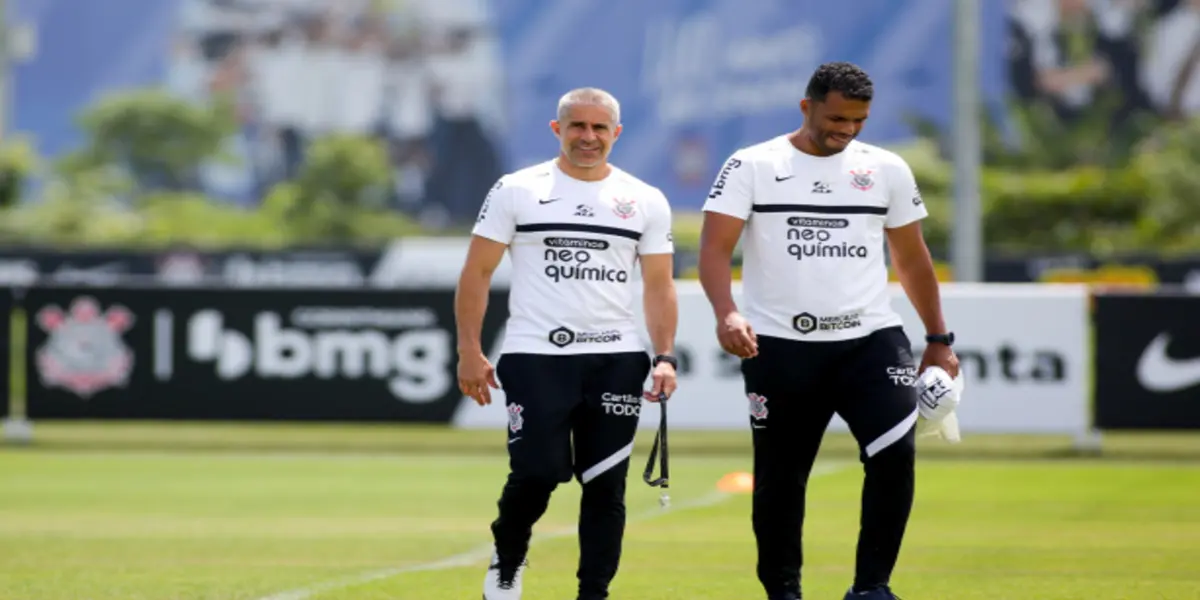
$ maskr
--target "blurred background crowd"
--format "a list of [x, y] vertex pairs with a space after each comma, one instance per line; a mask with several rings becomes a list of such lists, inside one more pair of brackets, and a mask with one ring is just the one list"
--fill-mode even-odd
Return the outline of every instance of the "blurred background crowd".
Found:
[[[851, 60], [869, 70], [879, 92], [864, 139], [897, 150], [913, 165], [933, 212], [927, 231], [939, 259], [946, 261], [953, 220], [953, 0], [867, 0], [849, 15], [831, 5], [798, 6], [785, 0], [675, 2], [514, 0], [114, 0], [9, 0], [6, 4], [8, 99], [0, 148], [0, 248], [106, 252], [378, 252], [400, 239], [463, 237], [488, 187], [504, 172], [551, 157], [557, 148], [546, 126], [560, 93], [581, 84], [605, 87], [622, 99], [626, 129], [613, 160], [664, 190], [676, 208], [681, 276], [688, 276], [702, 198], [722, 159], [735, 148], [797, 126], [797, 102], [813, 66], [828, 60]], [[982, 195], [989, 280], [1095, 277], [1102, 269], [1129, 283], [1200, 281], [1200, 203], [1196, 202], [1200, 98], [1200, 0], [1006, 0], [981, 3]]]
[[275, 184], [296, 175], [311, 141], [335, 133], [379, 140], [387, 150], [388, 163], [394, 174], [389, 200], [400, 209], [434, 208], [459, 222], [475, 209], [479, 199], [502, 173], [497, 139], [503, 122], [503, 89], [497, 43], [481, 3], [434, 0], [394, 3], [353, 0], [334, 3], [305, 0], [191, 0], [183, 4], [168, 70], [168, 88], [183, 99], [204, 102], [217, 95], [235, 99], [239, 129], [229, 144], [239, 164], [206, 168], [200, 182], [207, 192], [251, 202]]
[[1072, 120], [1084, 117], [1091, 106], [1115, 95], [1114, 122], [1119, 127], [1146, 111], [1166, 119], [1183, 120], [1200, 112], [1200, 2], [1193, 0], [1061, 0], [1056, 2], [1021, 0], [1013, 4], [1010, 14], [1010, 77], [1016, 97], [1025, 102], [1045, 101], [1060, 119]]

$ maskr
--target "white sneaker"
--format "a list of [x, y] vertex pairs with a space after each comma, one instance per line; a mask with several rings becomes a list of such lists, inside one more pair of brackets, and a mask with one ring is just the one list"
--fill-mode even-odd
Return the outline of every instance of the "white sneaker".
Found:
[[483, 600], [520, 600], [522, 592], [522, 579], [523, 573], [529, 563], [525, 559], [514, 569], [501, 569], [498, 557], [494, 552], [491, 563], [485, 576], [483, 591]]

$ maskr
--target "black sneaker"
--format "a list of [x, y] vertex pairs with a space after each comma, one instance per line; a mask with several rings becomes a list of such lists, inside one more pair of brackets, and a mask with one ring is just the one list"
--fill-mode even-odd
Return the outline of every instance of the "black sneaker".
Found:
[[855, 592], [852, 587], [845, 595], [844, 600], [902, 600], [892, 592], [889, 587], [885, 585], [865, 591]]

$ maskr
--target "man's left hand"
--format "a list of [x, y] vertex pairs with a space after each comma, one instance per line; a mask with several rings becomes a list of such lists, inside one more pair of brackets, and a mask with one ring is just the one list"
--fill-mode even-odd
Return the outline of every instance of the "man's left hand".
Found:
[[951, 378], [956, 378], [959, 372], [959, 362], [951, 347], [940, 343], [930, 343], [925, 349], [918, 373], [923, 373], [927, 367], [934, 365], [938, 366], [944, 370]]
[[653, 368], [652, 379], [652, 389], [643, 393], [646, 400], [653, 402], [658, 402], [661, 398], [669, 398], [676, 389], [677, 385], [675, 368], [669, 363], [665, 362], [661, 362]]

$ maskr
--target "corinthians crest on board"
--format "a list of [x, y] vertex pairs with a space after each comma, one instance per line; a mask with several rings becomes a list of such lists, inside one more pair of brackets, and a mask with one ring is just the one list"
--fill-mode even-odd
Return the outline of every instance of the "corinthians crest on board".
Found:
[[44, 306], [35, 316], [37, 325], [49, 335], [36, 354], [36, 368], [44, 384], [50, 387], [60, 387], [86, 400], [102, 390], [126, 385], [134, 363], [134, 354], [121, 336], [133, 326], [134, 315], [125, 306], [113, 305], [103, 312], [95, 297], [82, 296], [74, 299], [66, 313], [57, 305]]

